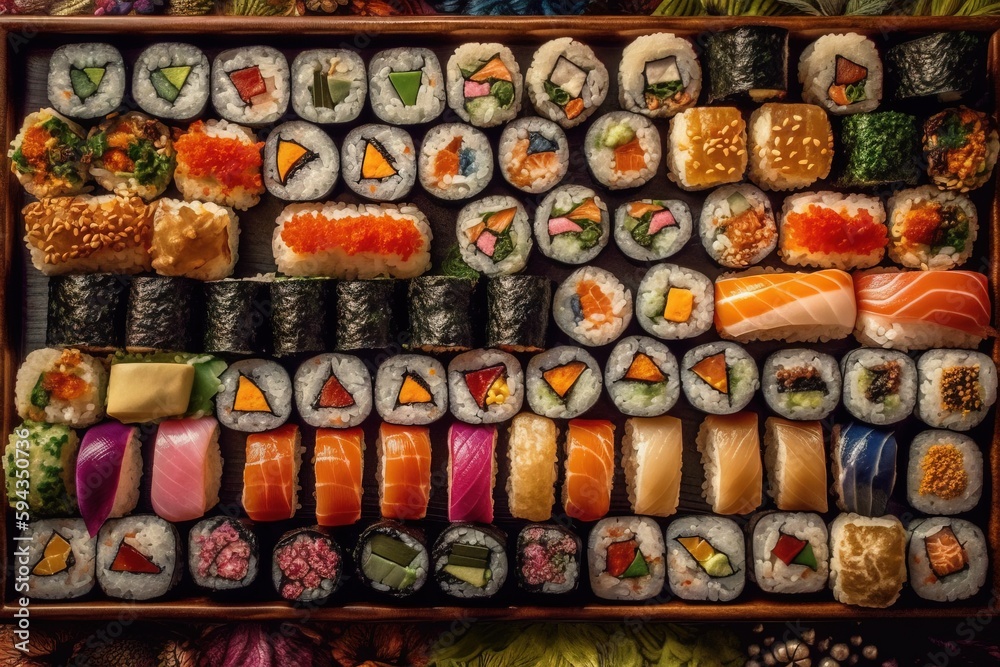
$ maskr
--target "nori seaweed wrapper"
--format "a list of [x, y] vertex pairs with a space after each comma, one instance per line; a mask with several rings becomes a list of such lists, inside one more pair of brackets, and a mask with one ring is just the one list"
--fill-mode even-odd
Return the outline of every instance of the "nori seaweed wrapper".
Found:
[[507, 351], [537, 351], [545, 349], [551, 302], [551, 282], [546, 276], [510, 275], [491, 278], [487, 284], [487, 347], [498, 347]]
[[895, 99], [941, 95], [947, 100], [955, 100], [974, 86], [976, 79], [984, 74], [985, 67], [983, 43], [978, 36], [970, 32], [954, 31], [933, 34], [893, 46], [887, 52], [889, 79], [894, 87], [893, 91]]
[[708, 69], [708, 102], [732, 99], [751, 99], [758, 102], [770, 99], [782, 99], [787, 92], [788, 33], [787, 29], [766, 27], [743, 27], [718, 32], [710, 35], [707, 47]]
[[110, 351], [120, 347], [123, 341], [124, 311], [130, 280], [129, 276], [110, 274], [90, 274], [86, 275], [64, 275], [50, 277], [48, 282], [49, 296], [47, 313], [46, 344], [51, 347], [77, 347], [91, 351]]
[[397, 281], [389, 279], [371, 280], [340, 281], [336, 287], [336, 349], [344, 351], [387, 348], [393, 345], [395, 333], [394, 320], [395, 292]]
[[920, 132], [917, 120], [914, 116], [898, 112], [887, 111], [852, 115], [844, 118], [841, 133], [843, 169], [838, 185], [845, 187], [870, 187], [895, 183], [916, 184], [922, 174]]
[[408, 295], [409, 299], [410, 347], [427, 351], [461, 351], [473, 349], [473, 341], [471, 303], [476, 284], [466, 279], [447, 276], [423, 276], [410, 280]]
[[254, 354], [264, 350], [264, 328], [267, 323], [267, 304], [264, 290], [266, 283], [259, 280], [247, 279], [231, 279], [204, 283], [206, 322], [204, 338], [204, 351], [212, 353]]
[[327, 279], [299, 278], [279, 278], [270, 284], [271, 310], [271, 325], [274, 356], [286, 356], [301, 353], [315, 353], [327, 350], [327, 333], [330, 329], [327, 323], [328, 305], [334, 281]]
[[192, 333], [192, 319], [195, 281], [183, 277], [137, 276], [132, 279], [126, 315], [125, 338], [125, 348], [134, 351], [187, 351], [191, 349]]

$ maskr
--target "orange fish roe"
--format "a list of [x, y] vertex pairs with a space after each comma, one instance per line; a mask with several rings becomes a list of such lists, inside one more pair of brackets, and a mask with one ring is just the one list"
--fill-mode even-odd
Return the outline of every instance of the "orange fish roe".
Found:
[[46, 170], [48, 165], [47, 157], [48, 155], [48, 144], [52, 137], [50, 133], [39, 124], [31, 127], [26, 131], [20, 147], [22, 153], [29, 164], [35, 169]]
[[920, 464], [923, 474], [919, 487], [919, 494], [924, 495], [931, 494], [943, 499], [953, 499], [962, 495], [966, 490], [968, 483], [968, 475], [964, 466], [964, 457], [962, 451], [953, 444], [931, 445]]
[[383, 255], [398, 255], [405, 261], [423, 247], [425, 239], [412, 221], [388, 216], [356, 215], [338, 219], [329, 219], [313, 213], [305, 213], [294, 216], [286, 222], [281, 233], [282, 240], [295, 252], [301, 254], [312, 254], [339, 249], [349, 255], [368, 253]]
[[788, 215], [785, 225], [789, 246], [803, 248], [811, 252], [868, 254], [885, 246], [887, 242], [887, 227], [875, 220], [867, 210], [860, 210], [854, 217], [849, 217], [833, 209], [816, 205], [810, 205], [806, 213], [794, 212]]
[[75, 375], [59, 372], [48, 372], [43, 374], [42, 381], [42, 388], [49, 392], [54, 397], [60, 400], [69, 401], [83, 395], [89, 386], [86, 380]]
[[250, 191], [260, 191], [263, 186], [261, 170], [263, 162], [261, 154], [264, 143], [247, 143], [234, 138], [209, 136], [204, 131], [204, 122], [196, 121], [174, 144], [177, 154], [178, 168], [185, 170], [189, 177], [211, 179], [217, 181], [227, 192], [241, 187]]
[[929, 203], [913, 208], [905, 216], [903, 236], [910, 244], [932, 246], [935, 242], [942, 222], [941, 205], [937, 203]]

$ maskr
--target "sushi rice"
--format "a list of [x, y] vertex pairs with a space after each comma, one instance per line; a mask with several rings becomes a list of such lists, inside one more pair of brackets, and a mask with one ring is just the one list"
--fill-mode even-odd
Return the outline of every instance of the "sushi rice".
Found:
[[[756, 362], [744, 349], [735, 343], [725, 342], [703, 344], [690, 350], [684, 356], [681, 362], [681, 376], [682, 388], [687, 399], [698, 410], [712, 414], [730, 414], [738, 412], [748, 405], [760, 385]], [[717, 378], [705, 371], [700, 370], [711, 357], [724, 362], [725, 384], [726, 391], [721, 390], [723, 378]]]
[[671, 340], [691, 338], [706, 333], [713, 326], [714, 302], [714, 287], [710, 279], [696, 271], [673, 264], [666, 263], [656, 265], [649, 269], [639, 284], [636, 301], [637, 319], [642, 328], [658, 338]]
[[715, 190], [707, 197], [703, 206], [700, 221], [700, 234], [703, 245], [710, 256], [723, 267], [734, 268], [743, 268], [759, 263], [771, 253], [777, 245], [778, 235], [770, 201], [762, 191], [751, 185], [726, 185]]
[[346, 428], [358, 426], [367, 418], [372, 408], [372, 378], [366, 365], [357, 357], [342, 354], [326, 353], [308, 359], [299, 366], [294, 377], [294, 389], [297, 410], [303, 421], [316, 428]]
[[391, 357], [380, 365], [375, 378], [375, 407], [382, 419], [393, 424], [410, 425], [419, 425], [432, 423], [444, 415], [448, 408], [448, 388], [446, 370], [440, 362], [430, 356], [402, 354]]
[[653, 262], [665, 259], [677, 253], [686, 245], [692, 234], [692, 216], [689, 206], [681, 200], [642, 199], [628, 202], [617, 207], [614, 224], [614, 238], [620, 250], [629, 257], [638, 261]]
[[819, 515], [812, 513], [793, 513], [775, 512], [758, 515], [752, 525], [751, 533], [752, 537], [753, 567], [751, 577], [764, 592], [797, 594], [818, 592], [826, 589], [829, 573], [829, 551], [827, 526]]
[[619, 103], [622, 109], [655, 118], [669, 117], [697, 103], [701, 90], [702, 72], [694, 49], [689, 41], [669, 33], [657, 33], [639, 36], [624, 48], [618, 71]]
[[512, 355], [502, 351], [481, 349], [469, 351], [457, 356], [449, 363], [448, 372], [449, 409], [458, 420], [473, 424], [490, 424], [505, 421], [520, 411], [524, 397], [524, 380], [520, 362]]
[[907, 562], [910, 584], [921, 598], [937, 602], [950, 602], [970, 598], [980, 591], [986, 582], [989, 561], [986, 541], [981, 529], [969, 521], [939, 517], [912, 520], [908, 526], [909, 542]]
[[601, 370], [596, 360], [585, 349], [568, 346], [557, 346], [532, 357], [527, 366], [526, 373], [527, 399], [532, 412], [550, 418], [574, 418], [582, 415], [595, 405], [600, 396], [602, 384]]
[[509, 196], [489, 196], [471, 203], [462, 208], [457, 217], [456, 234], [462, 259], [475, 270], [490, 276], [510, 275], [525, 269], [533, 243], [530, 224], [527, 213], [517, 198]]
[[651, 338], [640, 336], [630, 336], [620, 340], [611, 351], [605, 369], [605, 380], [609, 394], [618, 410], [628, 416], [651, 417], [664, 414], [675, 406], [680, 393], [680, 374], [677, 359], [664, 344]]
[[587, 266], [572, 273], [558, 287], [553, 297], [553, 312], [556, 323], [563, 332], [582, 345], [595, 346], [607, 344], [617, 339], [627, 327], [632, 318], [632, 293], [611, 272], [597, 267]]
[[[674, 595], [685, 600], [729, 602], [739, 596], [746, 583], [744, 537], [738, 525], [732, 519], [710, 516], [690, 516], [674, 519], [666, 530], [667, 568], [669, 586]], [[694, 550], [694, 554], [685, 546], [685, 542]]]

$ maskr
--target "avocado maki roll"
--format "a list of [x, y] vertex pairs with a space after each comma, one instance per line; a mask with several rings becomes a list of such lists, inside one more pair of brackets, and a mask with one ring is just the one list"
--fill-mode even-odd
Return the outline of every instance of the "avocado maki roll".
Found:
[[371, 280], [339, 281], [335, 289], [336, 299], [336, 325], [335, 334], [336, 349], [343, 351], [386, 348], [395, 343], [394, 309], [396, 298], [396, 281], [384, 279]]
[[120, 274], [93, 274], [53, 276], [49, 278], [46, 326], [46, 345], [53, 347], [78, 347], [86, 351], [99, 352], [110, 352], [123, 344], [124, 306], [129, 289], [130, 278]]
[[96, 43], [68, 44], [57, 48], [49, 60], [47, 87], [49, 101], [57, 111], [67, 116], [84, 119], [99, 118], [116, 110], [122, 103], [125, 86], [125, 68], [120, 52], [110, 44]]
[[788, 48], [788, 30], [781, 28], [758, 26], [749, 26], [716, 32], [710, 35], [707, 47], [707, 63], [709, 84], [708, 99], [709, 103], [727, 100], [750, 100], [756, 102], [783, 99], [787, 93]]
[[195, 282], [185, 277], [137, 276], [132, 279], [128, 301], [125, 331], [125, 347], [132, 352], [145, 352], [157, 350], [170, 351], [182, 351], [190, 349], [192, 337], [191, 317], [193, 310]]
[[162, 43], [150, 46], [141, 53], [134, 66], [132, 82], [132, 95], [142, 110], [156, 117], [173, 120], [189, 120], [201, 115], [207, 103], [210, 92], [210, 63], [199, 47], [181, 43]]

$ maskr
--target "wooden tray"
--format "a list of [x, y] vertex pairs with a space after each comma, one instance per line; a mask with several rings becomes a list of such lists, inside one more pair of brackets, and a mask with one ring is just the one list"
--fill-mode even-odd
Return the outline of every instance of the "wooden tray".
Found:
[[[645, 17], [495, 18], [445, 16], [374, 19], [355, 17], [252, 18], [242, 17], [13, 17], [0, 19], [0, 73], [0, 106], [5, 114], [3, 145], [8, 146], [27, 110], [44, 105], [44, 60], [58, 44], [104, 38], [120, 47], [129, 61], [138, 47], [155, 41], [182, 40], [198, 44], [211, 55], [230, 45], [262, 43], [277, 46], [290, 55], [299, 49], [342, 45], [362, 51], [366, 59], [377, 49], [403, 45], [422, 45], [435, 49], [443, 60], [458, 42], [497, 40], [511, 45], [524, 71], [537, 44], [556, 36], [573, 36], [591, 44], [608, 65], [614, 82], [620, 48], [636, 35], [665, 30], [690, 37], [697, 43], [706, 32], [742, 25], [777, 25], [791, 30], [790, 86], [797, 91], [794, 66], [805, 43], [827, 33], [852, 31], [893, 38], [939, 30], [971, 30], [989, 37], [987, 96], [979, 107], [994, 111], [1000, 84], [1000, 19], [903, 18], [741, 18], [657, 19]], [[834, 602], [828, 591], [814, 596], [784, 597], [763, 595], [751, 584], [734, 604], [697, 604], [665, 598], [639, 604], [601, 604], [583, 580], [580, 592], [555, 602], [519, 592], [511, 576], [502, 593], [491, 603], [463, 606], [427, 587], [407, 603], [382, 602], [350, 581], [327, 606], [305, 610], [274, 599], [269, 580], [269, 547], [282, 530], [310, 523], [312, 472], [303, 465], [301, 508], [296, 520], [262, 528], [262, 575], [245, 597], [219, 598], [200, 597], [188, 582], [162, 602], [129, 603], [89, 596], [78, 602], [31, 602], [31, 617], [51, 619], [196, 619], [211, 620], [305, 618], [340, 621], [449, 620], [461, 625], [480, 618], [507, 619], [621, 620], [628, 617], [667, 620], [750, 620], [970, 616], [989, 608], [989, 591], [961, 604], [930, 605], [908, 590], [896, 605], [886, 610], [859, 609]], [[26, 262], [19, 212], [26, 198], [5, 164], [0, 174], [4, 221], [0, 267], [6, 285], [0, 296], [6, 323], [0, 334], [3, 391], [2, 432], [9, 433], [17, 423], [12, 390], [17, 369], [25, 351], [44, 344], [46, 280]], [[1000, 569], [993, 564], [1000, 556], [1000, 427], [994, 415], [972, 435], [986, 449], [989, 473], [983, 499], [972, 518], [987, 532], [991, 559], [990, 581], [985, 588], [1000, 591]], [[281, 204], [267, 195], [262, 204], [240, 216], [243, 232], [238, 276], [274, 269], [269, 249], [270, 231]], [[995, 183], [976, 194], [981, 220], [974, 268], [989, 272], [995, 309], [1000, 301], [1000, 239], [995, 226], [1000, 210]], [[682, 512], [704, 512], [708, 509], [699, 496], [702, 471], [692, 442], [700, 416], [682, 400], [673, 412], [686, 422]], [[415, 188], [411, 199], [432, 218], [435, 234], [434, 257], [437, 262], [454, 235], [454, 217], [460, 206], [443, 206]], [[229, 432], [222, 443], [225, 460], [222, 502], [238, 508], [242, 466], [242, 438]], [[611, 209], [632, 196], [671, 196], [699, 202], [705, 194], [690, 196], [667, 183], [662, 165], [659, 174], [640, 193], [616, 194], [597, 188]], [[633, 290], [648, 266], [626, 260], [616, 249], [606, 250], [594, 263], [613, 270]], [[523, 522], [511, 520], [506, 508], [504, 448], [502, 438], [500, 475], [495, 493], [499, 524], [513, 540]], [[374, 483], [374, 448], [369, 446], [365, 472], [364, 526], [377, 519], [377, 493]], [[425, 527], [431, 540], [445, 524], [446, 489], [436, 483]], [[695, 240], [673, 260], [714, 277], [719, 274]], [[534, 253], [528, 271], [561, 280], [571, 271]], [[622, 472], [618, 465], [611, 514], [629, 514]], [[6, 567], [0, 578], [5, 616], [18, 608]], [[12, 520], [4, 502], [4, 521], [0, 523], [0, 552], [6, 565]], [[437, 425], [432, 470], [443, 471], [446, 455], [440, 441], [446, 426]], [[717, 338], [712, 334], [669, 345], [678, 356], [691, 346]], [[891, 511], [906, 512], [905, 483], [897, 484]], [[583, 129], [569, 131], [571, 151], [579, 161]], [[358, 529], [336, 529], [335, 538], [348, 549]], [[748, 347], [758, 360], [778, 346], [754, 343]], [[590, 183], [579, 162], [566, 182]], [[848, 339], [824, 347], [838, 355], [856, 345]], [[903, 445], [919, 427], [912, 418], [901, 430]], [[614, 411], [605, 396], [594, 413], [609, 418]], [[565, 337], [552, 324], [548, 343], [565, 342]], [[148, 511], [148, 463], [140, 510]], [[486, 194], [509, 191], [497, 176]], [[602, 112], [617, 108], [615, 84]], [[347, 129], [326, 126], [339, 145]], [[340, 185], [334, 193], [338, 200], [355, 201]], [[905, 109], [926, 116], [923, 102]], [[766, 411], [759, 395], [750, 408]], [[595, 353], [603, 366], [608, 348]], [[419, 140], [423, 128], [407, 128]], [[522, 194], [529, 207], [539, 200]], [[499, 131], [488, 131], [494, 146]], [[642, 333], [634, 322], [627, 333]], [[992, 354], [1000, 362], [999, 343]], [[905, 452], [897, 468], [905, 470]]]

